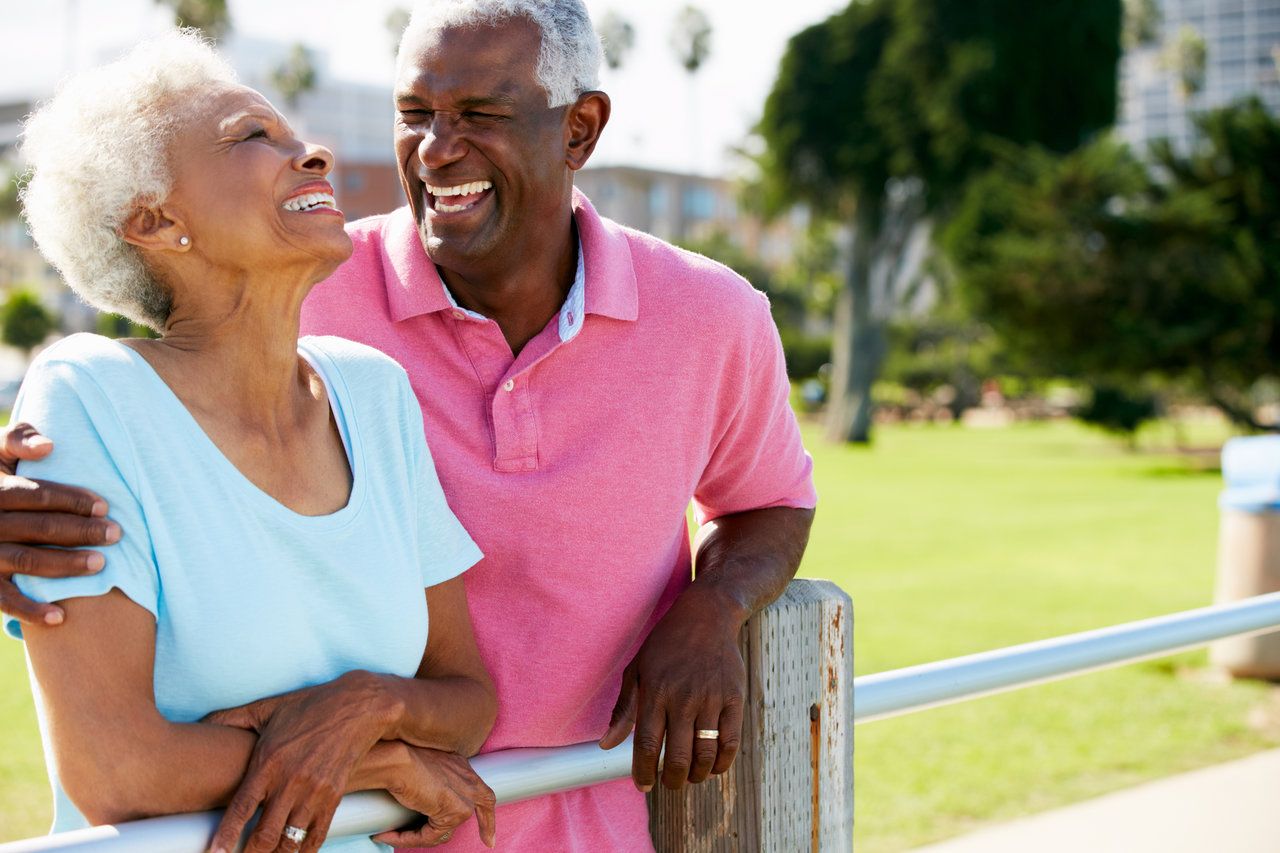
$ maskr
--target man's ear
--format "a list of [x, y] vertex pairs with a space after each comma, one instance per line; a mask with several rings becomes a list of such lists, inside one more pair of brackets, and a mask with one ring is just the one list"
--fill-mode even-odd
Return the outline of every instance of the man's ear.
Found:
[[596, 146], [609, 119], [611, 110], [611, 102], [607, 94], [600, 91], [591, 91], [581, 94], [575, 103], [569, 107], [567, 119], [566, 165], [575, 171], [584, 167]]
[[170, 217], [162, 207], [138, 207], [126, 220], [121, 229], [121, 237], [127, 242], [140, 248], [161, 251], [168, 250], [182, 252], [188, 251], [191, 242], [181, 222]]

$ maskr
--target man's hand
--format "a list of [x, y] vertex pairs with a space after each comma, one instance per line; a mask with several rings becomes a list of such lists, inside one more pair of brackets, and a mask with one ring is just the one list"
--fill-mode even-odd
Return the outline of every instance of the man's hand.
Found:
[[[686, 782], [697, 783], [729, 769], [740, 747], [746, 686], [745, 665], [738, 647], [738, 635], [746, 616], [715, 601], [687, 593], [681, 596], [652, 632], [624, 673], [622, 687], [608, 729], [600, 744], [605, 750], [619, 745], [635, 727], [632, 778], [639, 789], [646, 792], [654, 786], [665, 740], [665, 756], [662, 760], [662, 784], [671, 789], [680, 789]], [[699, 731], [718, 731], [718, 738], [696, 737]]]
[[456, 828], [476, 814], [481, 841], [491, 849], [495, 844], [495, 817], [496, 799], [494, 793], [474, 771], [468, 761], [456, 754], [418, 747], [406, 747], [409, 758], [409, 767], [396, 773], [395, 781], [387, 787], [390, 794], [404, 806], [427, 816], [427, 821], [418, 828], [386, 832], [373, 836], [373, 840], [398, 848], [418, 848], [435, 846], [448, 842]]
[[314, 851], [323, 843], [336, 808], [348, 786], [352, 771], [381, 738], [385, 717], [375, 675], [355, 671], [329, 683], [210, 714], [204, 722], [256, 731], [260, 736], [242, 783], [231, 799], [210, 849], [232, 850], [257, 808], [261, 806], [264, 814], [245, 845], [245, 851], [276, 851], [285, 826], [297, 827], [308, 833], [298, 850]]
[[64, 548], [112, 544], [121, 538], [120, 527], [105, 518], [109, 507], [102, 498], [84, 489], [16, 476], [17, 462], [43, 459], [53, 450], [53, 443], [27, 424], [19, 422], [5, 430], [0, 438], [0, 611], [29, 624], [59, 625], [66, 615], [58, 605], [37, 603], [23, 596], [12, 580], [14, 574], [60, 577], [88, 574], [101, 570], [105, 564], [104, 556], [97, 552], [60, 550], [33, 546], [52, 545]]
[[[608, 730], [599, 745], [607, 750], [621, 743], [635, 725], [632, 780], [645, 793], [653, 788], [665, 740], [662, 781], [667, 788], [678, 789], [687, 781], [696, 783], [730, 768], [741, 742], [747, 676], [738, 643], [741, 630], [751, 615], [778, 597], [797, 570], [814, 516], [811, 509], [770, 507], [721, 516], [700, 528], [696, 550], [697, 577], [656, 626], [626, 669]], [[698, 731], [718, 731], [716, 739], [696, 737]]]

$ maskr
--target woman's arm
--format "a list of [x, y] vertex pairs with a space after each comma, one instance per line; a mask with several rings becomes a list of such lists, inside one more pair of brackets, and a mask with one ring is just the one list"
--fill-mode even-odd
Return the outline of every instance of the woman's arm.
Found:
[[[402, 740], [409, 744], [469, 756], [477, 751], [492, 727], [497, 709], [496, 693], [478, 652], [461, 577], [456, 577], [426, 589], [429, 624], [428, 642], [415, 679], [354, 670], [330, 683], [260, 700], [210, 715], [207, 721], [255, 731], [264, 737], [261, 751], [273, 750], [273, 744], [314, 740], [317, 734], [337, 736], [342, 743], [369, 745], [381, 740]], [[288, 753], [309, 753], [323, 747], [318, 743], [299, 744]]]
[[[102, 596], [74, 598], [62, 602], [69, 619], [57, 628], [38, 625], [27, 626], [24, 633], [35, 676], [40, 688], [59, 778], [74, 804], [94, 824], [119, 822], [148, 816], [204, 810], [225, 804], [235, 792], [246, 770], [257, 739], [253, 733], [206, 723], [180, 724], [164, 719], [155, 706], [153, 688], [155, 625], [152, 615], [116, 589]], [[388, 787], [393, 755], [386, 753], [371, 757], [351, 776], [349, 790]]]

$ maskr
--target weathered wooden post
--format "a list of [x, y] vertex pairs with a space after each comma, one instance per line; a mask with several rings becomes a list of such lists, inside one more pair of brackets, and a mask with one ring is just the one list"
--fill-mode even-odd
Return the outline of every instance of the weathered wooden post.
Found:
[[749, 853], [753, 851], [851, 851], [853, 822], [853, 614], [851, 598], [830, 581], [794, 580], [783, 595], [746, 625], [742, 647], [749, 677], [742, 748], [731, 772], [675, 793], [658, 786], [649, 796], [651, 834], [658, 853]]

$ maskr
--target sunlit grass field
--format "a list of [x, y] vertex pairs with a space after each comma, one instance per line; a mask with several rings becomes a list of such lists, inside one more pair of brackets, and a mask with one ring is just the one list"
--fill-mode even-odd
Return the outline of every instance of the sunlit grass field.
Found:
[[[856, 670], [869, 673], [1205, 605], [1212, 596], [1220, 481], [1215, 458], [1156, 452], [1173, 441], [1168, 427], [1154, 427], [1141, 436], [1139, 453], [1126, 453], [1117, 442], [1072, 424], [1056, 423], [986, 431], [936, 426], [881, 429], [871, 450], [825, 446], [811, 433], [821, 502], [815, 533], [802, 573], [836, 580], [854, 597]], [[859, 727], [856, 732], [856, 833], [858, 853], [892, 851], [963, 832], [987, 821], [1025, 814], [1167, 774], [1227, 759], [1280, 743], [1271, 689], [1255, 684], [1220, 685], [1206, 676], [1204, 653], [1144, 664]], [[1193, 439], [1220, 441], [1223, 435], [1195, 435]]]
[[[872, 449], [833, 447], [809, 431], [822, 503], [803, 574], [836, 580], [855, 598], [857, 671], [867, 673], [1203, 605], [1212, 597], [1219, 481], [1212, 457], [1185, 457], [1153, 449], [1171, 442], [1171, 432], [1157, 425], [1142, 436], [1140, 453], [1126, 453], [1116, 441], [1071, 424], [1043, 424], [985, 431], [946, 426], [883, 427]], [[1191, 654], [859, 727], [856, 752], [858, 853], [884, 853], [958, 833], [987, 821], [1023, 814], [1280, 743], [1280, 714], [1268, 688], [1253, 684], [1223, 686], [1204, 676], [1204, 654]], [[0, 841], [39, 833], [48, 826], [48, 796], [20, 644], [3, 639], [0, 655]]]

